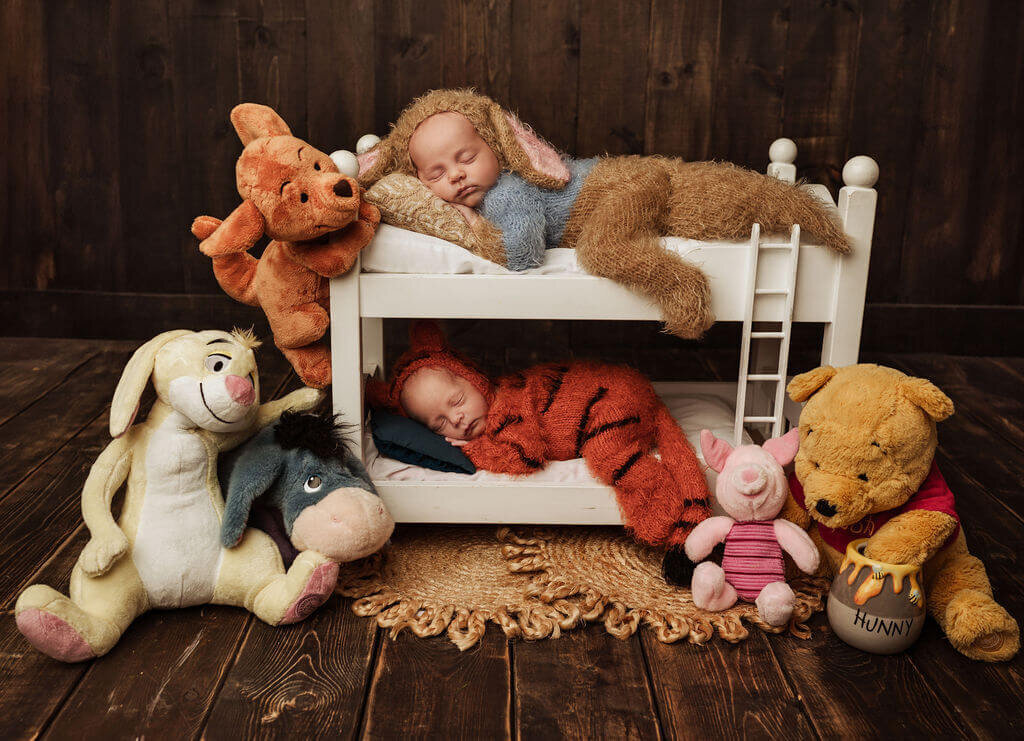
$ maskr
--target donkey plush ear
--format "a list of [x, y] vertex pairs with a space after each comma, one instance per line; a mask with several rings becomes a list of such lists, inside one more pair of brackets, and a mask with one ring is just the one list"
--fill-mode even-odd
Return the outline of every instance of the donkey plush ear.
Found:
[[258, 138], [281, 135], [291, 135], [290, 129], [281, 117], [272, 109], [264, 105], [245, 103], [235, 107], [230, 114], [230, 118], [243, 145], [247, 146], [250, 142]]
[[796, 376], [791, 380], [787, 387], [787, 393], [793, 402], [804, 402], [825, 385], [836, 375], [837, 369], [831, 366], [822, 366], [815, 369]]
[[916, 377], [909, 377], [900, 381], [898, 387], [901, 395], [919, 407], [934, 421], [943, 421], [954, 413], [954, 404], [941, 390], [928, 380]]
[[245, 447], [231, 463], [226, 475], [227, 480], [220, 483], [227, 488], [221, 532], [221, 543], [226, 549], [235, 546], [241, 538], [247, 525], [252, 506], [256, 499], [268, 491], [273, 485], [284, 469], [284, 460], [281, 456], [281, 450], [271, 442], [252, 444]]
[[512, 114], [505, 111], [495, 103], [491, 107], [490, 116], [503, 157], [509, 168], [531, 183], [547, 189], [562, 189], [572, 177], [567, 166], [552, 145], [542, 139], [531, 129]]
[[700, 432], [700, 445], [702, 454], [705, 461], [713, 470], [720, 473], [724, 468], [726, 460], [733, 451], [732, 446], [727, 442], [716, 437], [711, 431], [705, 429]]

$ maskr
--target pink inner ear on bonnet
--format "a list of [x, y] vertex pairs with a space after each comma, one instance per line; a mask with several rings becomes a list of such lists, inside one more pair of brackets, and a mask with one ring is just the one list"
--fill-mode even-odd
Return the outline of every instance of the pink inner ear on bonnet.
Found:
[[358, 177], [365, 175], [367, 171], [375, 165], [380, 156], [380, 145], [379, 145], [357, 156], [357, 160], [359, 167]]
[[567, 167], [556, 151], [549, 145], [538, 137], [534, 132], [512, 115], [506, 113], [506, 117], [519, 144], [526, 153], [533, 168], [542, 174], [562, 181], [567, 184], [571, 176]]

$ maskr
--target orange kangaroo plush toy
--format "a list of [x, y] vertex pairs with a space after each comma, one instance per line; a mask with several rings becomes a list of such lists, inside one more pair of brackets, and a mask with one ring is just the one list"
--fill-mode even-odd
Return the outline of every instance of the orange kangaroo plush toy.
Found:
[[[225, 220], [199, 215], [192, 224], [192, 233], [202, 241], [199, 249], [213, 260], [214, 275], [224, 291], [235, 300], [261, 308], [266, 313], [275, 343], [307, 386], [321, 389], [331, 382], [330, 350], [322, 340], [328, 328], [329, 279], [345, 273], [354, 265], [359, 252], [372, 238], [380, 219], [378, 208], [363, 201], [358, 182], [340, 173], [328, 155], [292, 135], [288, 126], [270, 107], [243, 103], [232, 110], [230, 118], [245, 148], [236, 165], [237, 189], [243, 201]], [[259, 259], [247, 253], [264, 234], [272, 240]]]

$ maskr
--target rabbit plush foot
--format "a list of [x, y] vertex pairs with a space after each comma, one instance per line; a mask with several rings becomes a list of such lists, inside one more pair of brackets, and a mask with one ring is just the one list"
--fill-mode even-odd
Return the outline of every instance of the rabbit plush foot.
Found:
[[710, 611], [717, 611], [726, 609], [736, 603], [737, 595], [734, 587], [726, 581], [723, 569], [715, 563], [705, 561], [697, 566], [694, 571], [691, 587], [693, 602], [699, 608]]
[[329, 597], [335, 587], [339, 565], [314, 551], [302, 551], [287, 572], [276, 577], [256, 596], [252, 610], [261, 620], [275, 626], [297, 622], [307, 617]]
[[791, 588], [784, 581], [768, 583], [761, 591], [755, 601], [756, 606], [761, 617], [764, 621], [773, 626], [781, 626], [788, 623], [792, 615], [795, 603], [795, 596]]
[[70, 621], [72, 615], [82, 611], [66, 597], [46, 585], [32, 585], [20, 596], [15, 610], [17, 627], [34, 648], [50, 657], [63, 662], [79, 662], [95, 658], [98, 654]]
[[970, 659], [987, 661], [1005, 661], [1016, 655], [1020, 645], [1018, 625], [1005, 609], [988, 596], [977, 590], [963, 589], [954, 595], [946, 609], [946, 633], [953, 646]]

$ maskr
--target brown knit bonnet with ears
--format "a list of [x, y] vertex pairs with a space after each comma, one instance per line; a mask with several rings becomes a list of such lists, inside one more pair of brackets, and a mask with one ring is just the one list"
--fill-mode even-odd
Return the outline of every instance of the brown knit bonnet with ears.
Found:
[[516, 117], [501, 108], [495, 101], [470, 89], [433, 90], [416, 99], [401, 113], [390, 134], [371, 149], [359, 156], [359, 182], [367, 188], [384, 176], [396, 172], [416, 176], [416, 170], [409, 155], [409, 140], [418, 125], [431, 116], [442, 112], [457, 112], [466, 117], [495, 154], [501, 168], [516, 173], [532, 184], [548, 189], [561, 190], [570, 179], [569, 170], [556, 150]]
[[398, 358], [391, 371], [391, 380], [387, 383], [373, 379], [368, 380], [365, 387], [367, 403], [370, 407], [383, 409], [407, 417], [401, 403], [401, 394], [405, 384], [414, 373], [423, 368], [444, 368], [465, 379], [484, 396], [489, 406], [493, 402], [494, 387], [491, 381], [474, 363], [451, 348], [438, 324], [431, 320], [418, 320], [410, 326], [410, 348]]

